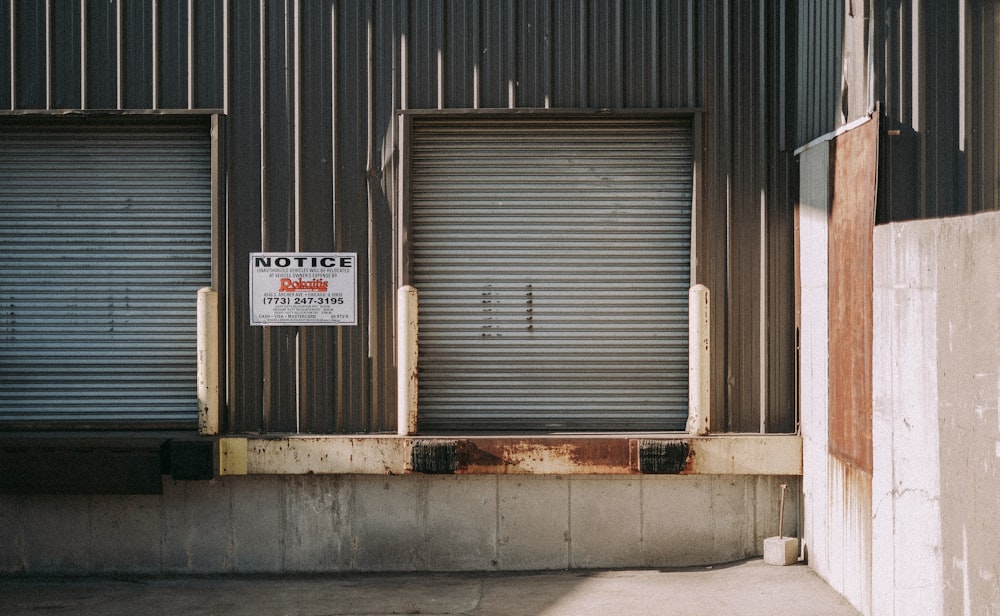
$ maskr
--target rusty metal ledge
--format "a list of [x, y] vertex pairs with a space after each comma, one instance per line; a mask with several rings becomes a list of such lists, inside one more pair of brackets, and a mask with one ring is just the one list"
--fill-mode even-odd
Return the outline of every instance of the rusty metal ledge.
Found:
[[[218, 467], [219, 474], [413, 474], [422, 472], [466, 474], [621, 475], [632, 475], [654, 473], [752, 475], [802, 475], [802, 438], [797, 435], [732, 434], [692, 437], [682, 434], [659, 435], [484, 437], [408, 437], [389, 435], [357, 436], [300, 436], [219, 438], [220, 448], [237, 457], [245, 445], [246, 464]], [[446, 448], [445, 465], [424, 468], [425, 452], [436, 447]], [[414, 458], [415, 447], [422, 454]]]

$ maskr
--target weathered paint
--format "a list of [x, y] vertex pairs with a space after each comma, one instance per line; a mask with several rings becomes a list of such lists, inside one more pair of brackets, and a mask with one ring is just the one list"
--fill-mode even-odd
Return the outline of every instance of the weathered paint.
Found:
[[206, 435], [219, 434], [219, 414], [221, 406], [219, 371], [219, 330], [218, 293], [209, 287], [198, 290], [197, 301], [197, 391], [199, 412], [198, 419], [200, 433]]
[[399, 435], [414, 435], [417, 431], [418, 369], [418, 291], [414, 287], [407, 285], [400, 288], [397, 293], [397, 324], [396, 331], [397, 349], [397, 431]]
[[424, 447], [437, 443], [454, 443], [455, 457], [454, 474], [640, 475], [639, 450], [642, 441], [685, 441], [690, 445], [687, 461], [680, 474], [705, 475], [781, 475], [794, 476], [802, 474], [802, 440], [797, 435], [730, 435], [698, 438], [644, 437], [474, 437], [441, 439], [386, 436], [340, 437], [318, 436], [293, 436], [281, 438], [247, 438], [247, 474], [411, 474], [414, 443]]
[[691, 439], [692, 454], [687, 474], [786, 475], [802, 475], [802, 438], [796, 435], [734, 435]]
[[216, 440], [215, 457], [216, 474], [220, 476], [233, 475], [246, 475], [248, 470], [247, 463], [248, 444], [246, 438], [234, 437], [227, 437]]
[[287, 437], [248, 439], [247, 452], [247, 474], [337, 474], [344, 473], [367, 474], [401, 474], [406, 473], [410, 450], [410, 439], [386, 437]]
[[689, 369], [689, 394], [687, 432], [692, 435], [703, 435], [709, 432], [711, 425], [711, 331], [710, 327], [711, 317], [710, 291], [705, 285], [697, 284], [689, 290], [689, 325], [688, 329], [689, 347], [688, 353]]
[[551, 474], [627, 474], [639, 472], [631, 467], [630, 440], [623, 438], [556, 438], [476, 438], [464, 440], [461, 450], [463, 454], [457, 473]]
[[824, 530], [829, 551], [825, 556], [827, 560], [828, 582], [863, 614], [871, 614], [872, 592], [872, 476], [831, 454], [828, 458], [827, 481], [830, 488], [826, 509], [827, 526]]

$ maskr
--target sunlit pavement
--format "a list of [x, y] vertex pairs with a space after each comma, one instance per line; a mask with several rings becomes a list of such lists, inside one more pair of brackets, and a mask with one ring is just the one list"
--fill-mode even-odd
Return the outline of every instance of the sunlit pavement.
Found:
[[277, 615], [318, 616], [396, 614], [447, 615], [557, 616], [674, 614], [687, 616], [738, 615], [766, 615], [855, 616], [859, 613], [805, 565], [773, 566], [758, 559], [717, 566], [669, 570], [572, 571], [516, 573], [355, 574], [271, 577], [240, 576], [212, 577], [102, 578], [0, 578], [0, 614], [6, 615], [165, 615]]

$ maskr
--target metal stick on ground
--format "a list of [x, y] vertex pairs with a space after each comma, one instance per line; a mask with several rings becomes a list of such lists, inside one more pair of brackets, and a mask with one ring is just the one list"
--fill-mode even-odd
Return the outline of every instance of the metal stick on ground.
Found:
[[780, 484], [781, 491], [779, 511], [779, 538], [783, 538], [783, 520], [785, 500], [785, 493], [787, 485], [783, 483], [784, 484]]

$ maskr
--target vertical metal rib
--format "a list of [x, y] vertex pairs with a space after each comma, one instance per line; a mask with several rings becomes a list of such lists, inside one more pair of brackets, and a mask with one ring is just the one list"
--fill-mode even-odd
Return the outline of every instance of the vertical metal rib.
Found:
[[80, 23], [80, 107], [85, 110], [88, 108], [87, 93], [87, 79], [88, 73], [87, 50], [88, 43], [87, 30], [88, 17], [87, 12], [87, 2], [81, 2], [80, 9], [81, 18]]
[[51, 0], [46, 0], [45, 7], [45, 109], [52, 110], [53, 77], [53, 64], [54, 60], [53, 56], [52, 39], [52, 9]]
[[159, 109], [159, 47], [160, 43], [159, 36], [159, 0], [151, 0], [151, 38], [152, 42], [151, 49], [151, 57], [152, 83], [151, 85], [152, 109]]
[[187, 11], [187, 58], [188, 62], [187, 71], [188, 75], [187, 88], [187, 109], [194, 109], [195, 97], [195, 78], [196, 72], [195, 43], [195, 11], [194, 0], [188, 0]]
[[116, 103], [116, 108], [120, 110], [123, 109], [124, 67], [123, 33], [123, 0], [116, 0]]

